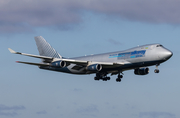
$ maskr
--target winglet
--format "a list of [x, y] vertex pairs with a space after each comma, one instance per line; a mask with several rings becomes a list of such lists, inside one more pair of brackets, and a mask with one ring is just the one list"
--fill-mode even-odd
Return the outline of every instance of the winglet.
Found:
[[10, 48], [7, 49], [12, 53], [16, 54], [16, 52]]
[[13, 50], [10, 48], [8, 48], [9, 51], [14, 54], [22, 54], [19, 52], [17, 52]]

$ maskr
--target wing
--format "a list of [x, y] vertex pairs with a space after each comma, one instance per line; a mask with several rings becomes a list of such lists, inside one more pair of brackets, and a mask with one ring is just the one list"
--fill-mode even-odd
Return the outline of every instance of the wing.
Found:
[[59, 60], [63, 61], [67, 63], [67, 65], [72, 64], [77, 64], [71, 69], [78, 70], [79, 70], [85, 67], [87, 67], [94, 64], [97, 64], [102, 66], [102, 68], [112, 68], [119, 67], [123, 65], [124, 65], [124, 63], [120, 63], [106, 62], [102, 62], [88, 61], [80, 60], [66, 59], [61, 59]]
[[[15, 51], [10, 48], [8, 48], [9, 51], [14, 54], [18, 54], [32, 57], [43, 59], [51, 60], [51, 62], [62, 61], [66, 62], [68, 66], [69, 65], [72, 64], [76, 64], [76, 67], [74, 67], [75, 71], [77, 68], [77, 71], [80, 67], [84, 67], [94, 64], [98, 64], [102, 65], [103, 68], [111, 68], [118, 67], [124, 65], [124, 63], [120, 63], [108, 62], [96, 62], [92, 61], [78, 60], [70, 59], [56, 58], [44, 56], [35, 55], [29, 54], [18, 52]], [[49, 63], [37, 63], [25, 62], [17, 61], [18, 63], [22, 63], [27, 64], [39, 66], [51, 66], [51, 64]]]
[[18, 52], [15, 51], [10, 48], [8, 48], [9, 51], [14, 54], [18, 54], [32, 57], [44, 59], [48, 59], [53, 60], [53, 58], [52, 57], [42, 56], [29, 54]]
[[115, 66], [125, 65], [123, 63], [119, 63], [107, 62], [100, 62], [88, 61], [80, 60], [66, 59], [57, 59], [60, 60], [70, 63], [80, 65], [86, 65], [84, 66], [95, 64], [99, 64], [108, 66], [112, 66], [115, 65], [113, 66], [117, 65]]
[[45, 56], [41, 56], [37, 55], [29, 54], [18, 52], [15, 51], [10, 48], [8, 48], [9, 51], [14, 54], [20, 54], [21, 55], [33, 57], [43, 59], [47, 59], [53, 61], [61, 61], [59, 60], [64, 61], [70, 63], [76, 64], [80, 64], [84, 65], [83, 64], [85, 65], [89, 62], [85, 61], [79, 61], [81, 60], [77, 61], [79, 60], [68, 59], [64, 59], [56, 58]]

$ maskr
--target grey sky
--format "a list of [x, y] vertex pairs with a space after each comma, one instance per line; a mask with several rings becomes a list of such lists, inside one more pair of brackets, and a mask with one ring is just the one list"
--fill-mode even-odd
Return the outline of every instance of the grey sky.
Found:
[[[180, 13], [179, 0], [135, 0], [78, 0], [27, 0], [0, 0], [0, 41], [1, 57], [0, 80], [0, 118], [51, 118], [104, 118], [162, 118], [179, 118], [180, 98], [179, 60], [180, 28]], [[150, 67], [150, 74], [143, 76], [134, 75], [134, 70], [125, 71], [121, 84], [116, 82], [117, 75], [111, 76], [111, 80], [106, 82], [102, 81], [94, 81], [94, 74], [90, 75], [75, 75], [38, 69], [39, 67], [15, 63], [15, 61], [23, 61], [39, 63], [42, 60], [34, 58], [12, 54], [8, 51], [8, 47], [14, 49], [15, 51], [38, 55], [39, 54], [33, 37], [42, 35], [63, 57], [74, 57], [95, 54], [125, 50], [140, 45], [155, 43], [159, 43], [171, 50], [174, 54], [172, 58], [159, 66], [160, 72], [159, 74], [154, 73], [155, 66]], [[66, 29], [73, 27], [73, 30]]]
[[176, 118], [174, 114], [166, 112], [140, 112], [139, 114], [139, 118], [148, 118], [146, 117], [151, 118]]
[[82, 22], [83, 11], [89, 11], [95, 13], [105, 14], [108, 18], [113, 16], [134, 21], [140, 21], [154, 23], [180, 24], [180, 6], [179, 8], [180, 1], [176, 0], [153, 0], [149, 1], [139, 0], [136, 1], [132, 0], [111, 0], [113, 1], [105, 0], [82, 0], [84, 1], [79, 0], [73, 1], [75, 0], [51, 0], [53, 1], [45, 0], [15, 0], [17, 1], [11, 0], [1, 0], [0, 11], [0, 31], [6, 32], [11, 31], [9, 32], [17, 31], [15, 32], [26, 31], [31, 31], [35, 27], [41, 27], [45, 26], [46, 27], [55, 26], [60, 27], [65, 26], [71, 24], [78, 24]]
[[14, 116], [18, 115], [17, 111], [21, 110], [25, 110], [26, 108], [23, 106], [8, 106], [1, 104], [0, 105], [0, 116]]

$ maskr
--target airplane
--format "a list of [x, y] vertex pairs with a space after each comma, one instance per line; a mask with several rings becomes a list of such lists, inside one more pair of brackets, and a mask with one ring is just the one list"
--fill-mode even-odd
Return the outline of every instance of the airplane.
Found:
[[114, 75], [118, 75], [116, 81], [120, 83], [123, 76], [123, 71], [134, 69], [134, 74], [137, 75], [146, 75], [150, 72], [148, 66], [153, 66], [154, 64], [157, 68], [153, 71], [156, 73], [160, 73], [159, 72], [158, 66], [172, 57], [173, 53], [162, 45], [160, 44], [151, 44], [139, 46], [129, 49], [123, 51], [119, 51], [107, 53], [84, 56], [72, 58], [67, 58], [63, 57], [41, 36], [36, 36], [35, 39], [36, 43], [39, 53], [39, 55], [35, 55], [18, 52], [15, 51], [10, 48], [7, 49], [12, 53], [38, 58], [39, 58], [43, 61], [41, 63], [37, 63], [18, 61], [16, 62], [19, 63], [28, 64], [37, 66], [41, 69], [44, 69], [54, 71], [63, 72], [73, 74], [77, 74], [81, 75], [86, 74], [95, 74], [94, 80], [101, 80], [105, 81], [110, 80], [110, 76], [106, 76], [109, 74]]

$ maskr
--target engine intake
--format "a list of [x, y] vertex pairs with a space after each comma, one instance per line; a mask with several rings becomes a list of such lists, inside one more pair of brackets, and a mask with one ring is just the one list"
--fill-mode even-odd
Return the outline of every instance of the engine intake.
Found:
[[54, 61], [56, 62], [52, 62], [51, 65], [53, 67], [64, 68], [66, 66], [66, 62], [64, 61]]
[[95, 64], [87, 66], [86, 70], [87, 69], [89, 71], [101, 71], [102, 69], [102, 65], [98, 64]]
[[134, 70], [134, 74], [139, 75], [147, 75], [149, 72], [149, 68], [139, 68]]

